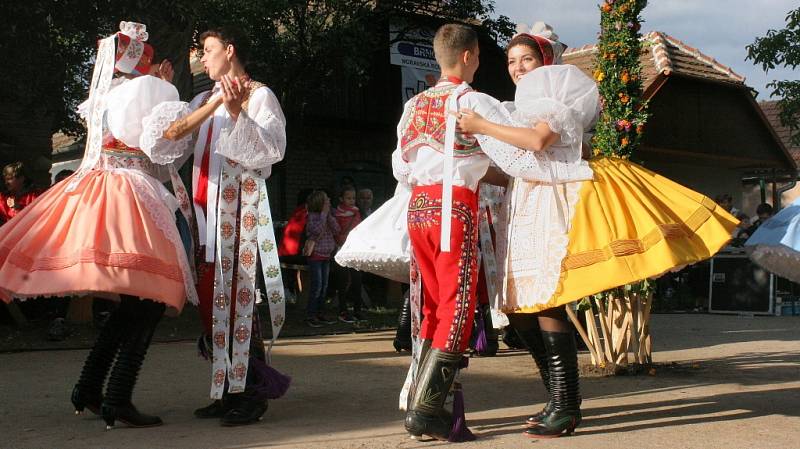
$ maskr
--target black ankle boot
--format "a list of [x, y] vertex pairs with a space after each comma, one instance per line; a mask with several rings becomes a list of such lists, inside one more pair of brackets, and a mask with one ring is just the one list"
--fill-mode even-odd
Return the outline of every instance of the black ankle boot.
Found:
[[83, 366], [80, 377], [71, 394], [71, 401], [75, 409], [76, 414], [80, 414], [87, 408], [94, 414], [99, 415], [101, 406], [103, 400], [102, 391], [104, 383], [119, 347], [122, 336], [126, 329], [125, 317], [133, 305], [130, 298], [125, 298], [117, 309], [112, 312], [98, 335], [96, 341]]
[[579, 390], [579, 378], [576, 343], [573, 333], [547, 332], [541, 332], [547, 353], [550, 381], [552, 409], [550, 413], [545, 415], [539, 423], [525, 431], [526, 435], [535, 438], [554, 438], [571, 434], [581, 421], [581, 414], [580, 410], [581, 398]]
[[[242, 426], [257, 423], [268, 409], [268, 401], [266, 392], [260, 390], [256, 364], [264, 364], [264, 348], [263, 343], [260, 339], [260, 333], [256, 332], [256, 336], [251, 341], [251, 355], [245, 382], [245, 392], [235, 394], [225, 393], [223, 400], [225, 411], [219, 423], [223, 426]], [[256, 338], [259, 342], [253, 342]]]
[[438, 349], [431, 349], [420, 366], [417, 384], [411, 404], [405, 419], [405, 427], [409, 434], [417, 437], [427, 435], [440, 440], [447, 440], [453, 425], [451, 415], [442, 408], [452, 385], [462, 357], [462, 353], [455, 353], [445, 352]]
[[196, 409], [193, 413], [196, 418], [203, 419], [221, 418], [227, 413], [230, 408], [225, 405], [224, 399], [216, 400], [207, 406]]
[[268, 401], [265, 399], [259, 399], [249, 395], [247, 392], [236, 394], [229, 394], [226, 401], [229, 408], [222, 418], [220, 422], [222, 426], [242, 426], [257, 423], [268, 409]]
[[410, 300], [408, 296], [406, 296], [402, 305], [398, 319], [398, 326], [393, 344], [394, 347], [397, 352], [406, 351], [412, 351], [411, 330], [411, 321]]
[[141, 300], [131, 318], [130, 332], [123, 338], [118, 357], [110, 376], [105, 397], [101, 409], [102, 416], [109, 429], [113, 427], [118, 420], [132, 427], [149, 427], [161, 425], [163, 421], [158, 417], [140, 413], [131, 402], [133, 390], [140, 370], [157, 324], [164, 312], [165, 305], [147, 300]]

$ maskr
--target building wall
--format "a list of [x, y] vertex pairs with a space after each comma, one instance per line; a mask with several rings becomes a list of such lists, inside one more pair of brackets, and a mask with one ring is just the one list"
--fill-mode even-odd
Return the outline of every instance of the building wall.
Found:
[[683, 185], [701, 193], [713, 199], [718, 195], [727, 193], [734, 197], [734, 205], [738, 206], [743, 199], [741, 179], [744, 173], [739, 170], [722, 167], [714, 167], [656, 161], [650, 161], [644, 160], [645, 167]]

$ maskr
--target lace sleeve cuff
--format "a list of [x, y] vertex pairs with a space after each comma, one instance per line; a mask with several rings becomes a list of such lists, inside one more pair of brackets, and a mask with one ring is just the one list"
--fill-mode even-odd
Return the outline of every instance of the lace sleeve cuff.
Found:
[[258, 169], [265, 168], [282, 160], [286, 145], [285, 128], [283, 122], [266, 108], [260, 111], [255, 120], [247, 115], [245, 111], [241, 111], [238, 119], [232, 127], [222, 128], [218, 142], [216, 152], [221, 155], [234, 161], [249, 169]]
[[572, 147], [580, 144], [583, 136], [583, 128], [580, 121], [576, 116], [576, 112], [563, 104], [551, 99], [540, 99], [534, 103], [528, 104], [526, 108], [519, 108], [514, 112], [513, 116], [515, 120], [527, 126], [532, 127], [539, 123], [546, 123], [553, 132], [560, 135], [560, 143], [566, 146]]
[[178, 119], [189, 114], [191, 110], [187, 103], [178, 101], [169, 101], [158, 104], [142, 121], [142, 127], [143, 131], [140, 137], [140, 148], [156, 164], [165, 165], [171, 163], [184, 155], [192, 139], [191, 134], [174, 141], [163, 137], [164, 132]]

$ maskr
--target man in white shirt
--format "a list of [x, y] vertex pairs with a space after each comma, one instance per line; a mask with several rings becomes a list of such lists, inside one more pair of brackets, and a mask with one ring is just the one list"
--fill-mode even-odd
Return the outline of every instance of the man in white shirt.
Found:
[[209, 77], [217, 82], [213, 90], [199, 94], [189, 105], [192, 112], [176, 121], [165, 133], [166, 138], [176, 138], [197, 131], [194, 149], [193, 202], [199, 236], [198, 292], [201, 316], [213, 351], [211, 396], [215, 402], [194, 412], [198, 418], [221, 418], [222, 425], [231, 426], [256, 423], [267, 409], [267, 398], [278, 397], [274, 394], [266, 396], [254, 386], [264, 382], [257, 376], [275, 372], [266, 366], [263, 342], [254, 306], [256, 299], [256, 265], [260, 258], [266, 287], [265, 295], [270, 308], [273, 336], [277, 336], [284, 321], [284, 296], [265, 183], [271, 172], [271, 166], [283, 159], [286, 144], [285, 119], [276, 97], [268, 87], [250, 79], [245, 69], [250, 44], [246, 38], [232, 29], [217, 29], [204, 32], [200, 38], [203, 48], [202, 62]]

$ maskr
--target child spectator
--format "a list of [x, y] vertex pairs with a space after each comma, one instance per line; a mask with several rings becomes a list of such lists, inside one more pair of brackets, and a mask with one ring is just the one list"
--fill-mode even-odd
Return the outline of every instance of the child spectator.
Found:
[[[347, 323], [363, 320], [361, 313], [362, 302], [361, 297], [361, 289], [362, 285], [361, 272], [335, 264], [334, 268], [338, 294], [339, 310], [338, 320]], [[361, 222], [361, 215], [356, 203], [356, 188], [352, 185], [345, 185], [340, 189], [339, 202], [334, 215], [341, 231], [336, 236], [337, 246], [341, 247], [345, 242], [350, 231]], [[347, 305], [349, 301], [353, 306], [353, 315], [349, 313]]]
[[327, 288], [330, 269], [330, 260], [336, 248], [335, 236], [340, 232], [339, 225], [331, 213], [331, 206], [329, 196], [323, 190], [316, 190], [309, 195], [307, 202], [306, 242], [303, 248], [303, 255], [307, 256], [308, 267], [311, 277], [311, 289], [308, 302], [306, 323], [312, 327], [320, 327], [325, 324], [331, 324], [334, 322], [324, 318], [323, 311]]

